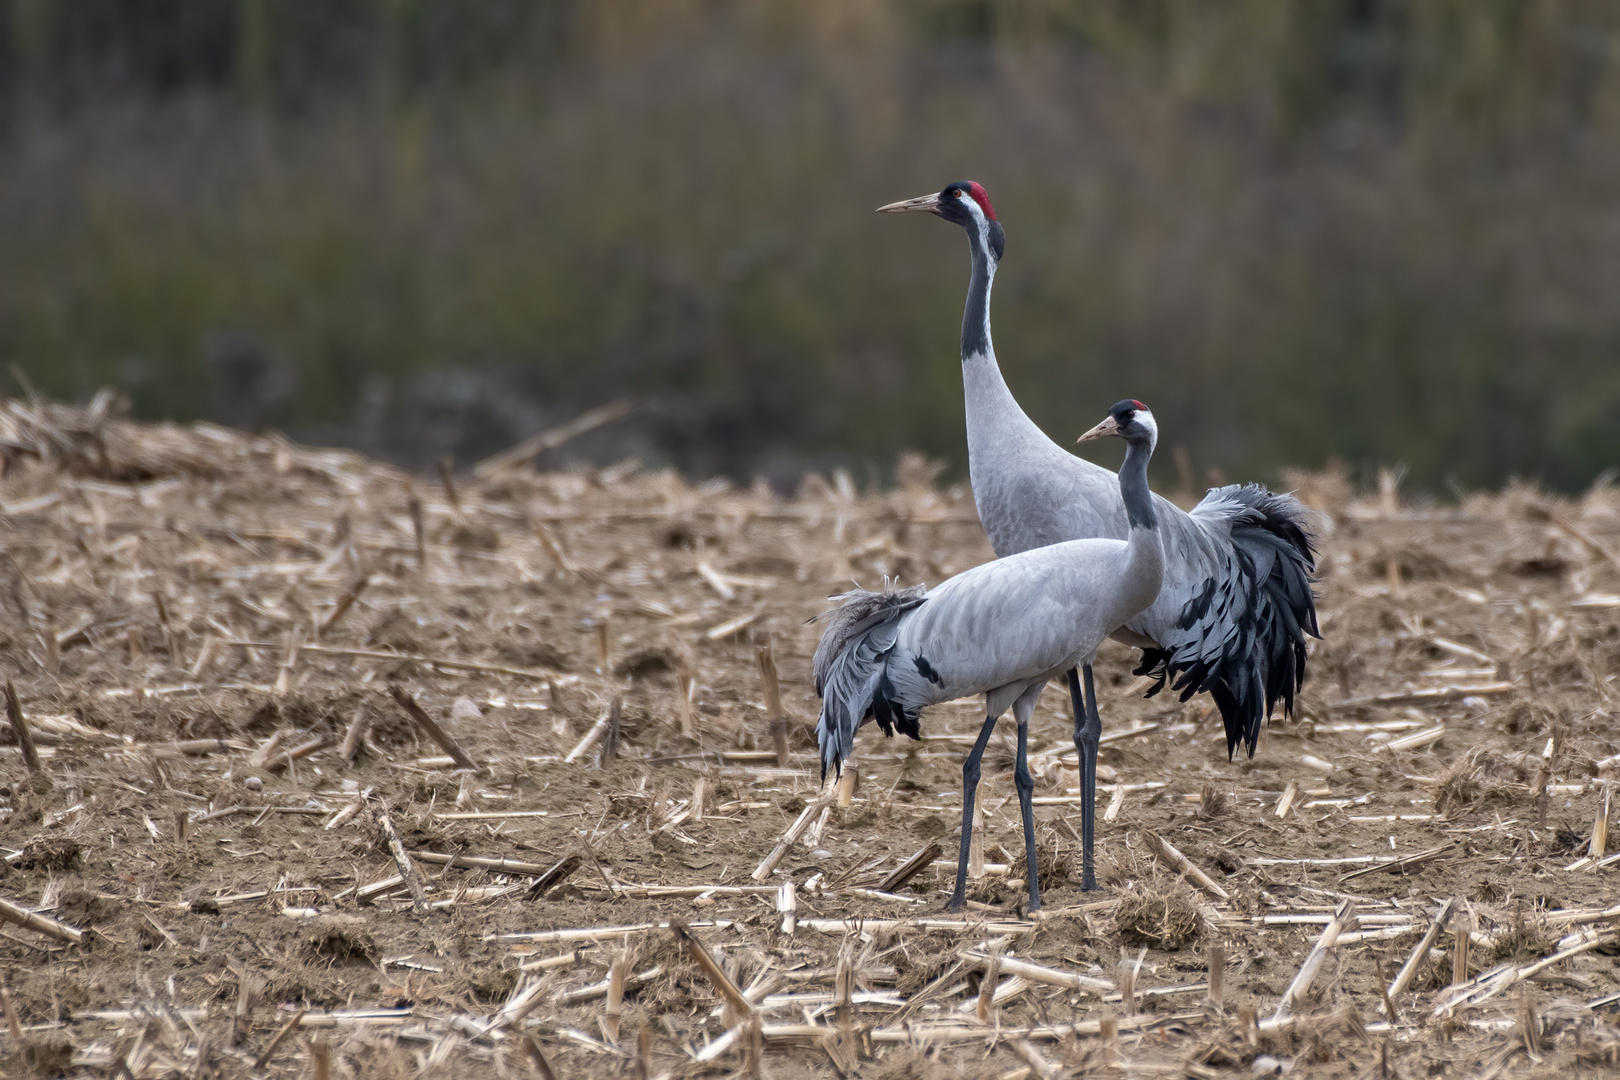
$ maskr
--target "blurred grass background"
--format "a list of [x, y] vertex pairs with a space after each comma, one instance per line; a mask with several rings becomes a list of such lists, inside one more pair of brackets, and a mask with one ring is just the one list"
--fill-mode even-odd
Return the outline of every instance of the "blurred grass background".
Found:
[[0, 359], [45, 393], [81, 399], [106, 382], [125, 389], [141, 417], [211, 418], [367, 449], [417, 466], [448, 452], [465, 462], [598, 403], [632, 393], [650, 408], [580, 444], [580, 453], [673, 463], [693, 473], [774, 476], [845, 463], [879, 476], [901, 447], [964, 463], [956, 337], [968, 266], [961, 232], [936, 221], [874, 217], [873, 207], [966, 178], [986, 184], [1009, 235], [993, 307], [998, 353], [1013, 389], [1038, 422], [1063, 443], [1121, 396], [1148, 399], [1199, 475], [1272, 478], [1279, 467], [1403, 462], [1421, 488], [1494, 486], [1513, 474], [1575, 489], [1620, 459], [1620, 7], [1595, 0], [1230, 0], [826, 0], [804, 5], [751, 0], [329, 0], [0, 0]]

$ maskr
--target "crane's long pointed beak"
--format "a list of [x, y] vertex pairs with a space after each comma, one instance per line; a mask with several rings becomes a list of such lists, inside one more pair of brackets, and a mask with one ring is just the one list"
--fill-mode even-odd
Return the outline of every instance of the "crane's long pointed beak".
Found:
[[933, 193], [928, 195], [887, 204], [878, 208], [876, 212], [883, 213], [926, 212], [937, 213], [940, 205], [938, 193]]
[[1119, 429], [1118, 424], [1114, 417], [1108, 416], [1100, 423], [1079, 437], [1077, 443], [1095, 440], [1104, 437], [1117, 434]]

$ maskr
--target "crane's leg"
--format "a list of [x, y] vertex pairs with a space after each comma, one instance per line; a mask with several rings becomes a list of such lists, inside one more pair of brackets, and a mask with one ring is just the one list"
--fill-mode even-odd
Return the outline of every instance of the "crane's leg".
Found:
[[964, 800], [963, 818], [956, 885], [947, 909], [951, 912], [959, 912], [965, 904], [965, 892], [975, 797], [980, 777], [980, 761], [1000, 713], [991, 713], [986, 719], [980, 733], [963, 766]]
[[1027, 765], [1027, 732], [1034, 708], [1044, 684], [1030, 688], [1015, 701], [1013, 708], [1017, 726], [1017, 756], [1014, 776], [1021, 812], [1027, 868], [1028, 912], [1033, 913], [1039, 911], [1041, 906], [1032, 805], [1033, 781]]
[[1083, 691], [1076, 670], [1071, 669], [1068, 674], [1075, 715], [1074, 742], [1078, 752], [1081, 787], [1082, 830], [1082, 891], [1095, 891], [1098, 887], [1095, 880], [1093, 851], [1096, 807], [1096, 770], [1101, 724], [1097, 709], [1092, 666], [1087, 662], [1080, 669], [1084, 681]]

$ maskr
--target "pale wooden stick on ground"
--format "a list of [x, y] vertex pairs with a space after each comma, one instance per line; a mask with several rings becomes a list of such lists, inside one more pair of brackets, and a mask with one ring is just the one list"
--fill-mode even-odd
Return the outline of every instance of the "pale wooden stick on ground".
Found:
[[1229, 901], [1229, 896], [1226, 891], [1159, 834], [1151, 830], [1144, 830], [1144, 835], [1154, 853], [1172, 868], [1189, 878], [1199, 889], [1218, 901]]
[[805, 806], [796, 820], [784, 833], [776, 846], [751, 874], [752, 880], [765, 881], [808, 827], [813, 816], [830, 805], [835, 796], [835, 790], [829, 787], [823, 789], [816, 799]]
[[760, 670], [765, 709], [779, 768], [787, 768], [789, 763], [788, 722], [782, 704], [777, 670], [771, 646], [768, 642], [757, 647], [756, 652]]
[[612, 706], [604, 707], [600, 716], [594, 725], [564, 757], [564, 763], [571, 763], [578, 760], [593, 747], [605, 733], [612, 718]]
[[263, 1069], [267, 1064], [280, 1044], [298, 1027], [306, 1015], [308, 1009], [300, 1008], [277, 1032], [255, 1060], [254, 1065], [255, 1069]]
[[881, 880], [874, 888], [879, 892], [892, 893], [905, 885], [913, 877], [940, 857], [942, 849], [938, 841], [930, 842], [927, 846]]
[[83, 931], [70, 925], [51, 918], [28, 911], [5, 900], [0, 900], [0, 920], [73, 944], [80, 944], [83, 940]]
[[678, 943], [682, 945], [699, 968], [721, 996], [742, 1016], [746, 1017], [755, 1011], [753, 1005], [720, 966], [699, 939], [680, 921], [671, 921], [670, 928]]
[[1353, 901], [1345, 900], [1334, 913], [1334, 917], [1326, 926], [1279, 1003], [1271, 1019], [1276, 1020], [1289, 1016], [1307, 993], [1324, 959], [1342, 931], [1353, 926]]
[[399, 836], [387, 807], [379, 801], [374, 801], [373, 806], [375, 817], [384, 835], [399, 872], [411, 894], [414, 908], [419, 912], [427, 912], [428, 906], [425, 891], [411, 858]]
[[388, 692], [404, 710], [417, 727], [450, 756], [457, 767], [474, 771], [478, 771], [478, 766], [453, 738], [425, 712], [409, 693], [396, 683], [388, 686]]
[[[1398, 1007], [1399, 1000], [1405, 993], [1427, 959], [1431, 950], [1451, 919], [1459, 903], [1458, 897], [1451, 897], [1442, 907], [1423, 937], [1414, 948], [1405, 963], [1387, 989], [1387, 999]], [[1391, 1015], [1390, 1020], [1396, 1019]]]
[[359, 751], [369, 726], [370, 718], [370, 702], [362, 698], [356, 707], [354, 716], [346, 731], [340, 750], [340, 757], [345, 762], [352, 762]]
[[20, 705], [20, 701], [9, 677], [4, 686], [7, 718], [22, 754], [25, 763], [30, 772], [35, 775], [42, 773], [43, 768], [29, 728]]

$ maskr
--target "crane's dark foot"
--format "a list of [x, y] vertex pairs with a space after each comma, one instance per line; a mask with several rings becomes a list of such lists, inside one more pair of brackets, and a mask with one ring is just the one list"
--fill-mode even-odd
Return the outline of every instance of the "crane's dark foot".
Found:
[[1083, 872], [1082, 879], [1080, 887], [1082, 892], [1091, 892], [1100, 891], [1100, 887], [1097, 883], [1094, 874], [1089, 870]]
[[965, 905], [965, 897], [959, 894], [953, 896], [947, 905], [946, 912], [953, 914], [960, 913]]

